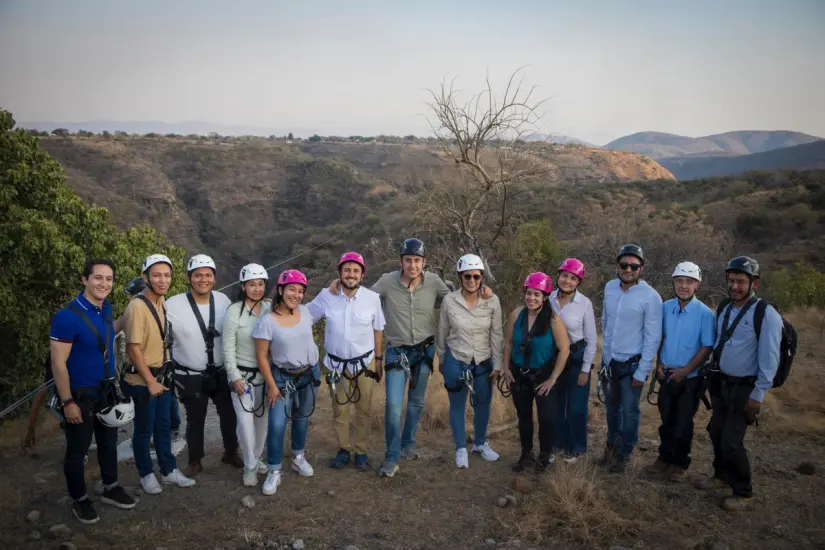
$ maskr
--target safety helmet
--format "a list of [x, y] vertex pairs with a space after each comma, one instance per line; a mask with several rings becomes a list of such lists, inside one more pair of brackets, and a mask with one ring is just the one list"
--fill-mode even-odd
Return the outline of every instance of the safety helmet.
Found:
[[124, 289], [124, 293], [128, 295], [133, 296], [138, 294], [143, 291], [146, 287], [146, 283], [142, 277], [138, 277], [129, 282], [129, 283]]
[[166, 255], [160, 254], [154, 254], [147, 257], [144, 262], [142, 268], [142, 273], [146, 273], [153, 265], [160, 263], [167, 263], [171, 268], [175, 268], [174, 267], [170, 259]]
[[553, 284], [550, 276], [542, 272], [535, 272], [528, 275], [524, 282], [523, 287], [538, 290], [546, 294], [553, 292]]
[[622, 246], [616, 258], [617, 263], [622, 256], [628, 255], [637, 257], [640, 261], [643, 266], [645, 261], [642, 248], [638, 245], [634, 244], [627, 244]]
[[198, 254], [189, 259], [187, 266], [187, 273], [191, 273], [191, 272], [200, 268], [206, 267], [211, 268], [216, 273], [216, 266], [214, 260], [210, 256], [203, 254]]
[[557, 271], [560, 272], [565, 271], [570, 273], [582, 280], [584, 279], [586, 271], [583, 262], [575, 258], [566, 258], [560, 265]]
[[679, 276], [691, 278], [700, 282], [702, 281], [702, 277], [700, 267], [694, 263], [685, 261], [687, 262], [682, 262], [677, 265], [672, 275], [672, 279]]
[[342, 255], [338, 262], [338, 266], [337, 266], [339, 270], [344, 263], [349, 262], [354, 262], [360, 265], [364, 274], [366, 271], [366, 266], [364, 258], [359, 253], [355, 252], [347, 252]]
[[262, 265], [254, 263], [245, 265], [241, 270], [239, 277], [239, 282], [243, 283], [252, 280], [261, 279], [268, 280], [268, 274], [266, 270]]
[[407, 238], [402, 244], [400, 250], [400, 256], [410, 255], [424, 257], [426, 256], [426, 252], [424, 244], [422, 241], [416, 238]]
[[286, 270], [279, 275], [277, 282], [277, 286], [284, 286], [290, 284], [301, 284], [306, 288], [308, 285], [308, 281], [304, 274], [297, 270], [289, 269], [291, 270]]
[[459, 259], [456, 266], [456, 271], [459, 273], [472, 270], [479, 270], [484, 271], [484, 265], [482, 259], [478, 256], [474, 254], [466, 254]]
[[135, 409], [133, 400], [127, 397], [125, 400], [117, 402], [102, 409], [96, 414], [98, 419], [106, 426], [115, 428], [123, 426], [132, 422], [135, 417]]
[[726, 268], [726, 273], [731, 272], [740, 272], [748, 275], [753, 278], [760, 278], [760, 270], [758, 262], [754, 259], [747, 256], [739, 256], [730, 260]]

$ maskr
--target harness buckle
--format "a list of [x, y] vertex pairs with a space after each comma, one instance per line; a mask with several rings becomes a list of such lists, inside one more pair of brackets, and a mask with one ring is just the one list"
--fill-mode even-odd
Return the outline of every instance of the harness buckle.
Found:
[[463, 371], [461, 379], [464, 383], [471, 395], [475, 395], [475, 390], [473, 384], [474, 377], [471, 369], [467, 369]]

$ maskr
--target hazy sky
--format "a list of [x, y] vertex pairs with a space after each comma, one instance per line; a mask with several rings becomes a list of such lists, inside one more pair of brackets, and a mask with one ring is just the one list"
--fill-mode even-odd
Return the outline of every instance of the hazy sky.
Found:
[[825, 0], [647, 0], [562, 1], [334, 0], [255, 1], [177, 0], [0, 0], [0, 107], [11, 110], [18, 121], [78, 122], [98, 119], [179, 122], [192, 120], [329, 134], [426, 133], [426, 88], [437, 88], [444, 77], [457, 77], [460, 89], [478, 91], [486, 71], [501, 85], [512, 71], [526, 64], [528, 82], [539, 86], [539, 96], [550, 97], [543, 131], [579, 137], [599, 144], [636, 131], [653, 130], [696, 136], [738, 129], [790, 129], [825, 137]]

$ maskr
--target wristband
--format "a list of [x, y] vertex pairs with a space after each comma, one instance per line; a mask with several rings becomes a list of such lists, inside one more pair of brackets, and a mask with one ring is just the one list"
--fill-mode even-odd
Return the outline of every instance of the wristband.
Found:
[[72, 397], [70, 397], [66, 400], [61, 402], [61, 407], [65, 408], [67, 406], [75, 403], [75, 399]]
[[383, 361], [383, 356], [375, 356], [374, 359], [376, 361]]

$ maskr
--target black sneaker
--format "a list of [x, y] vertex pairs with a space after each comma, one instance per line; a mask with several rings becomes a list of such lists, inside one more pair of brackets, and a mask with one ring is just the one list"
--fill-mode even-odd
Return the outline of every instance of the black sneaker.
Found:
[[613, 463], [617, 455], [616, 447], [608, 445], [605, 448], [603, 456], [597, 461], [597, 465], [602, 466], [611, 466]]
[[129, 495], [126, 492], [119, 484], [109, 489], [103, 491], [101, 498], [101, 502], [108, 504], [121, 509], [131, 509], [135, 507], [136, 503], [134, 499]]
[[629, 464], [629, 459], [621, 455], [616, 455], [613, 462], [609, 468], [609, 473], [621, 473], [625, 472]]
[[73, 502], [71, 507], [73, 515], [83, 524], [93, 524], [99, 521], [99, 517], [90, 499], [86, 498], [82, 500]]
[[555, 455], [551, 453], [539, 453], [537, 460], [536, 460], [538, 468], [543, 471], [547, 469], [551, 465], [555, 463]]
[[536, 460], [534, 456], [531, 452], [522, 452], [522, 453], [517, 463], [512, 466], [512, 470], [517, 473], [522, 472], [529, 467], [534, 467], [536, 464]]

